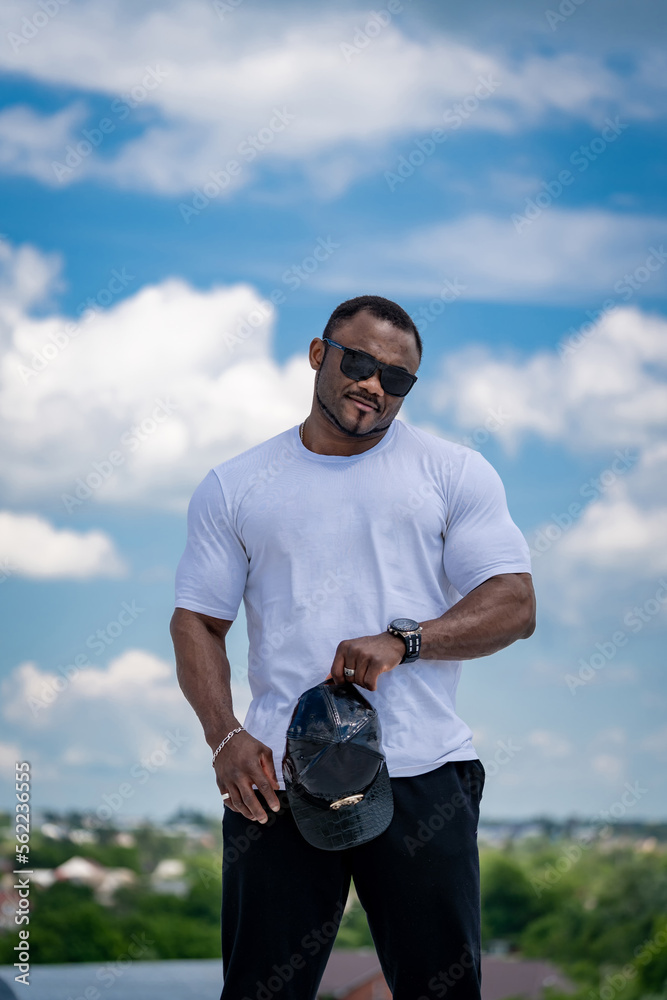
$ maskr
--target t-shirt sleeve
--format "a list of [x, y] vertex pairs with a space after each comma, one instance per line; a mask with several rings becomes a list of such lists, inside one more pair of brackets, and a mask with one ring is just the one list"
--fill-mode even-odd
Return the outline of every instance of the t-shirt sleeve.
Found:
[[245, 588], [248, 570], [248, 560], [243, 544], [233, 526], [220, 482], [212, 469], [196, 489], [189, 504], [187, 522], [187, 543], [176, 572], [175, 606], [230, 621], [236, 618]]
[[465, 457], [458, 482], [454, 484], [447, 519], [443, 558], [444, 568], [447, 578], [460, 594], [464, 596], [492, 576], [504, 573], [531, 572], [529, 549], [525, 538], [510, 516], [503, 484], [495, 469], [477, 452], [470, 450]]

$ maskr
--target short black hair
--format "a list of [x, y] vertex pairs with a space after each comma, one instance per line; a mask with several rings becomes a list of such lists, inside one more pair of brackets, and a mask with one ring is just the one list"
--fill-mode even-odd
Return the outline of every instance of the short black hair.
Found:
[[416, 326], [409, 314], [398, 304], [381, 296], [373, 295], [363, 295], [345, 301], [336, 307], [332, 313], [321, 336], [330, 338], [341, 325], [352, 318], [359, 312], [365, 310], [378, 319], [386, 320], [399, 329], [407, 331], [414, 335], [421, 363], [423, 347], [422, 341]]

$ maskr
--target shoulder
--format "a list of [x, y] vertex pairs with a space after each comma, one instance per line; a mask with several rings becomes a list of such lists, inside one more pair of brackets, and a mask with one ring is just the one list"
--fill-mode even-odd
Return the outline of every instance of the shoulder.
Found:
[[296, 453], [292, 443], [295, 429], [291, 428], [212, 467], [195, 488], [190, 501], [190, 507], [226, 505], [227, 501], [243, 487], [254, 483], [262, 476], [262, 471], [274, 467], [276, 462], [288, 463], [291, 454]]
[[284, 461], [288, 460], [288, 456], [296, 453], [294, 446], [294, 428], [290, 428], [224, 461], [213, 467], [212, 472], [222, 484], [229, 483], [241, 483], [259, 469], [265, 468], [278, 459]]
[[480, 462], [488, 464], [478, 452], [465, 445], [451, 441], [434, 432], [407, 423], [401, 420], [397, 420], [397, 439], [399, 446], [431, 456], [438, 460], [447, 462], [448, 467], [460, 469], [471, 462], [474, 464]]
[[503, 489], [498, 473], [488, 460], [479, 452], [465, 445], [453, 442], [432, 432], [397, 420], [399, 445], [405, 453], [417, 458], [419, 466], [440, 482], [443, 494], [449, 502], [489, 492], [496, 492]]

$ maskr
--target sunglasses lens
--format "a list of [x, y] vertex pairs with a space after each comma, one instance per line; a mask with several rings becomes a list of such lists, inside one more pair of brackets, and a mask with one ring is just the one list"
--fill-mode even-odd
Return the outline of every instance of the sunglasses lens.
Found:
[[341, 370], [348, 378], [358, 381], [368, 378], [378, 369], [372, 358], [361, 353], [347, 348], [341, 361]]
[[381, 373], [381, 384], [384, 390], [392, 395], [403, 396], [407, 394], [414, 383], [408, 374], [395, 369], [394, 370], [386, 369]]
[[[361, 352], [346, 347], [341, 362], [341, 371], [349, 378], [356, 381], [364, 380], [372, 376], [378, 367], [378, 362], [373, 358]], [[397, 367], [390, 366], [381, 370], [380, 375], [380, 382], [384, 391], [392, 395], [403, 396], [409, 392], [415, 382], [410, 374]]]

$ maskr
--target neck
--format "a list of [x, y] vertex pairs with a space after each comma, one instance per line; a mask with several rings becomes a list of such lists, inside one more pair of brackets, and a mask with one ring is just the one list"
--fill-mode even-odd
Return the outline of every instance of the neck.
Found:
[[300, 434], [302, 442], [307, 449], [317, 454], [328, 455], [350, 456], [362, 453], [369, 450], [379, 443], [388, 431], [393, 420], [387, 425], [378, 428], [369, 434], [365, 435], [351, 435], [338, 428], [314, 407], [300, 428]]

